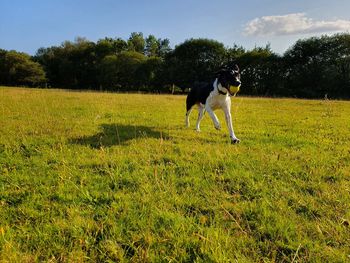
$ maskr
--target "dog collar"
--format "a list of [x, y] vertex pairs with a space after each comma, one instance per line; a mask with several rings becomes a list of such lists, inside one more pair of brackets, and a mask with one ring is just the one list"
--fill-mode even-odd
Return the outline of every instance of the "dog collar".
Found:
[[229, 93], [226, 93], [219, 89], [218, 80], [219, 79], [216, 79], [214, 84], [215, 84], [217, 90], [219, 94], [223, 95], [227, 95]]
[[222, 91], [218, 88], [217, 87], [219, 94], [223, 95], [227, 95], [228, 94]]

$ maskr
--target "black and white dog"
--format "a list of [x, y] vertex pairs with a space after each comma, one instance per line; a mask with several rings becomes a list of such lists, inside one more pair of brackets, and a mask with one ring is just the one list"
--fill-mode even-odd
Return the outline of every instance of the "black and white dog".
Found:
[[231, 96], [234, 96], [238, 92], [241, 85], [239, 68], [236, 64], [233, 69], [224, 69], [218, 72], [214, 82], [204, 86], [198, 86], [191, 89], [186, 100], [186, 126], [189, 127], [189, 116], [194, 105], [197, 104], [199, 112], [195, 130], [200, 131], [200, 122], [204, 115], [205, 111], [207, 111], [211, 118], [216, 129], [220, 130], [221, 128], [219, 121], [214, 112], [217, 109], [222, 109], [225, 114], [226, 123], [228, 128], [230, 137], [233, 144], [241, 142], [236, 136], [233, 129], [231, 114]]

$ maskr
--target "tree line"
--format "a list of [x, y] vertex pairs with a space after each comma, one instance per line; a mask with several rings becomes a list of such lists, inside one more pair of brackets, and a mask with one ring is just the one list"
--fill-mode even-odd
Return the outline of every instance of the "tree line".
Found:
[[209, 39], [189, 39], [171, 49], [169, 39], [156, 38], [152, 35], [144, 37], [142, 33], [133, 32], [127, 40], [119, 38], [106, 38], [93, 42], [83, 38], [77, 38], [74, 42], [66, 41], [59, 46], [54, 46], [46, 48], [39, 48], [34, 56], [14, 51], [0, 50], [0, 85], [56, 88], [85, 89], [126, 92], [133, 91], [156, 92], [184, 92], [198, 83], [212, 80], [215, 76], [215, 72], [222, 68], [238, 64], [241, 69], [243, 86], [240, 92], [245, 95], [264, 96], [276, 96], [314, 98], [321, 98], [326, 96], [330, 98], [350, 98], [350, 34], [345, 33], [329, 36], [313, 37], [299, 40], [282, 55], [277, 54], [272, 51], [269, 45], [248, 50], [241, 46], [226, 47], [218, 41]]

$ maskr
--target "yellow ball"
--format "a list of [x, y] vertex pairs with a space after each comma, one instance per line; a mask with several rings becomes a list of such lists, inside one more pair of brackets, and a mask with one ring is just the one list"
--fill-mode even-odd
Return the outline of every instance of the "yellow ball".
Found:
[[239, 92], [240, 88], [240, 86], [230, 86], [230, 92], [231, 94], [235, 94], [235, 93]]

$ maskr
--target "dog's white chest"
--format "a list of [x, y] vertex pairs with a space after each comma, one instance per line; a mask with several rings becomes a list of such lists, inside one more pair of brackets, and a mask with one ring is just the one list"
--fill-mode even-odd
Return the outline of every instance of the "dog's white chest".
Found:
[[230, 99], [229, 97], [218, 94], [218, 92], [216, 92], [215, 90], [211, 92], [207, 99], [206, 104], [207, 104], [214, 110], [218, 109], [222, 109], [226, 108], [228, 104]]

